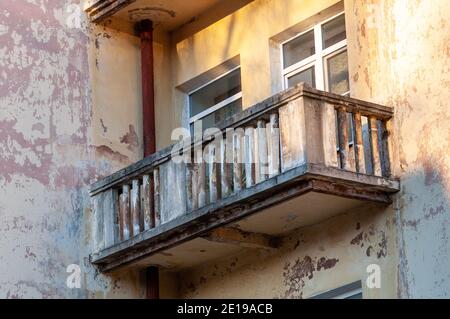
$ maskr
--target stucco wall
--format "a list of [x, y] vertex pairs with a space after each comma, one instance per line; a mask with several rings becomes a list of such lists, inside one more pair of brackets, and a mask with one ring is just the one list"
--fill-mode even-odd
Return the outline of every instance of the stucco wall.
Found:
[[401, 176], [402, 188], [397, 198], [400, 259], [399, 274], [399, 297], [450, 297], [450, 245], [449, 241], [450, 187], [450, 97], [449, 89], [450, 81], [449, 63], [450, 49], [450, 25], [448, 21], [450, 2], [445, 0], [425, 1], [390, 0], [386, 1], [346, 1], [347, 18], [347, 28], [355, 32], [348, 32], [351, 84], [353, 96], [396, 107], [394, 130], [396, 139], [395, 170], [397, 175]]
[[[72, 28], [67, 23], [67, 6], [77, 1], [12, 0], [0, 2], [0, 228], [1, 232], [0, 259], [0, 298], [49, 298], [123, 296], [138, 297], [143, 295], [138, 274], [131, 272], [115, 274], [111, 277], [99, 276], [90, 265], [88, 258], [92, 243], [91, 230], [92, 209], [87, 186], [96, 179], [133, 162], [139, 158], [139, 146], [134, 147], [134, 143], [123, 144], [118, 137], [128, 134], [132, 124], [139, 133], [137, 105], [132, 105], [124, 117], [116, 110], [110, 111], [119, 104], [97, 103], [97, 108], [92, 107], [92, 89], [96, 88], [90, 75], [89, 58], [91, 44], [103, 42], [108, 36], [103, 31], [88, 28], [87, 22], [81, 19], [81, 26]], [[81, 289], [69, 289], [66, 285], [66, 266], [76, 264], [82, 268]], [[114, 40], [121, 46], [130, 45], [127, 36], [116, 36]], [[132, 90], [137, 79], [124, 78], [122, 84]], [[103, 61], [113, 58], [106, 53], [98, 55], [100, 69], [104, 66]], [[93, 76], [96, 80], [105, 75], [101, 69]], [[105, 127], [104, 131], [97, 130], [102, 120]], [[94, 94], [93, 99], [98, 102], [99, 97]], [[122, 102], [121, 108], [130, 107]], [[121, 79], [111, 79], [117, 84]], [[117, 55], [122, 52], [109, 50]], [[126, 55], [133, 55], [132, 51], [127, 51]], [[137, 66], [127, 65], [131, 70]]]
[[[369, 206], [352, 211], [319, 224], [306, 227], [292, 233], [283, 239], [283, 245], [273, 253], [262, 250], [248, 250], [241, 254], [213, 262], [194, 269], [186, 270], [179, 275], [179, 296], [183, 298], [305, 298], [360, 280], [363, 285], [363, 293], [366, 298], [394, 298], [396, 294], [396, 269], [395, 256], [396, 248], [394, 215], [387, 216], [377, 207]], [[368, 276], [367, 267], [372, 264], [379, 265], [382, 273], [380, 289], [368, 289], [365, 284]]]

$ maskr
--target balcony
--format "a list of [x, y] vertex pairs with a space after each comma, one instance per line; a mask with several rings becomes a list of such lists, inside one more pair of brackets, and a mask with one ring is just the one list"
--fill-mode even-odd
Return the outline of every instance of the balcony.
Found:
[[183, 162], [174, 161], [173, 146], [160, 151], [92, 185], [91, 192], [95, 205], [95, 250], [91, 255], [91, 260], [103, 273], [123, 267], [145, 267], [155, 265], [175, 271], [217, 258], [234, 254], [244, 249], [277, 249], [279, 239], [300, 227], [316, 223], [370, 202], [388, 206], [391, 195], [399, 190], [399, 182], [391, 177], [390, 122], [393, 115], [392, 108], [321, 91], [300, 84], [241, 112], [221, 124], [214, 140], [190, 142]]

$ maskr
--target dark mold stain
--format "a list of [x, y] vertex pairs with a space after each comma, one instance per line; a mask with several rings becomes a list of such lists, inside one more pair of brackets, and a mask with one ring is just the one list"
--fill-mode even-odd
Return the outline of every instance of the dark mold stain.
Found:
[[360, 245], [361, 241], [362, 243], [363, 237], [363, 232], [360, 232], [357, 236], [353, 238], [350, 242], [351, 245]]
[[317, 265], [317, 270], [319, 271], [322, 269], [326, 270], [334, 267], [339, 260], [335, 258], [330, 259], [324, 258], [326, 257], [322, 257], [318, 260]]
[[284, 283], [287, 289], [284, 294], [283, 298], [303, 298], [303, 289], [306, 280], [310, 280], [314, 277], [314, 273], [317, 268], [317, 271], [326, 270], [334, 267], [339, 260], [340, 259], [334, 258], [321, 257], [317, 260], [305, 255], [303, 259], [298, 258], [292, 266], [289, 261], [285, 264], [284, 269], [283, 275], [284, 279]]

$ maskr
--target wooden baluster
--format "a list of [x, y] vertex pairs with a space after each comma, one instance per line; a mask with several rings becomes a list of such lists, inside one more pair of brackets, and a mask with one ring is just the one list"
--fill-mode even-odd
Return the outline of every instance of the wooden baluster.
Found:
[[120, 199], [119, 190], [117, 189], [113, 189], [113, 213], [114, 211], [113, 217], [113, 221], [114, 225], [113, 234], [114, 242], [112, 243], [117, 243], [121, 241], [121, 230], [120, 226], [121, 222], [120, 211]]
[[234, 192], [240, 191], [244, 186], [243, 172], [244, 154], [244, 146], [243, 148], [244, 140], [244, 130], [241, 128], [237, 128], [233, 135], [233, 176]]
[[[188, 213], [191, 212], [194, 208], [193, 187], [193, 164], [191, 163], [186, 163], [186, 209]], [[191, 160], [190, 158], [189, 161]]]
[[160, 180], [159, 169], [155, 168], [153, 172], [153, 176], [154, 202], [153, 206], [154, 208], [154, 219], [155, 227], [157, 227], [162, 224], [161, 223], [161, 213], [160, 192]]
[[140, 187], [138, 178], [132, 181], [131, 198], [131, 203], [130, 207], [131, 213], [131, 225], [132, 223], [131, 232], [131, 237], [135, 236], [140, 233], [140, 196], [139, 191]]
[[199, 168], [197, 163], [194, 163], [191, 165], [192, 169], [191, 173], [192, 177], [191, 181], [192, 189], [192, 210], [195, 210], [199, 208], [199, 191], [198, 187], [199, 183], [198, 178], [199, 180]]
[[208, 164], [209, 194], [209, 203], [215, 203], [218, 199], [218, 173], [219, 173], [217, 160], [216, 158], [216, 154], [219, 150], [216, 149], [216, 145], [213, 143], [211, 143], [206, 146], [206, 148], [208, 159]]
[[125, 240], [124, 232], [125, 220], [125, 213], [124, 206], [123, 201], [124, 203], [123, 194], [122, 192], [119, 196], [119, 212], [118, 216], [119, 226], [119, 242]]
[[322, 107], [323, 107], [322, 118], [322, 129], [324, 158], [324, 162], [325, 166], [336, 167], [340, 167], [339, 162], [338, 153], [335, 148], [339, 147], [338, 142], [338, 133], [336, 117], [336, 111], [334, 105], [328, 103], [324, 103]]
[[245, 130], [245, 180], [247, 188], [251, 187], [255, 181], [255, 161], [254, 150], [255, 152], [254, 145], [255, 145], [254, 140], [254, 127], [246, 127]]
[[348, 131], [349, 147], [349, 160], [350, 170], [354, 172], [356, 172], [356, 165], [355, 148], [354, 133], [353, 114], [351, 113], [347, 113], [348, 123], [349, 133]]
[[270, 120], [267, 124], [267, 138], [268, 160], [268, 176], [271, 177], [278, 175], [280, 172], [280, 142], [279, 119], [278, 114], [275, 113], [270, 115]]
[[200, 208], [206, 205], [206, 167], [205, 162], [203, 158], [201, 158], [198, 164], [198, 175], [197, 182], [198, 200], [198, 204], [199, 208]]
[[372, 153], [373, 175], [378, 176], [382, 176], [381, 164], [380, 157], [379, 146], [378, 137], [378, 133], [377, 120], [375, 117], [371, 116], [368, 118], [369, 120], [370, 140], [372, 152]]
[[365, 162], [364, 151], [363, 134], [362, 129], [361, 114], [358, 112], [353, 114], [354, 132], [354, 144], [355, 156], [356, 164], [355, 162], [356, 170], [359, 173], [365, 174], [366, 172], [366, 166]]
[[254, 184], [261, 182], [260, 167], [259, 148], [258, 127], [255, 127], [253, 131], [253, 157], [254, 165], [253, 163], [254, 169]]
[[388, 177], [390, 177], [391, 173], [390, 158], [391, 149], [390, 151], [389, 130], [387, 121], [382, 121], [381, 124], [381, 139], [382, 143], [381, 147], [382, 153], [382, 172], [383, 176]]
[[125, 240], [129, 239], [131, 234], [130, 227], [130, 192], [130, 186], [128, 185], [123, 185], [122, 192], [120, 196], [120, 215], [121, 225], [120, 223], [121, 230], [120, 235], [121, 233], [121, 240]]
[[144, 212], [144, 193], [143, 184], [141, 183], [139, 187], [139, 202], [140, 212], [139, 216], [140, 226], [140, 230], [142, 233], [145, 229], [144, 220], [145, 217]]
[[230, 155], [233, 155], [230, 153], [232, 150], [232, 141], [228, 140], [233, 137], [228, 133], [227, 133], [220, 143], [220, 169], [221, 189], [221, 193], [222, 199], [229, 195], [232, 191], [232, 178], [233, 180], [232, 164], [229, 162], [232, 160]]
[[152, 199], [151, 188], [151, 179], [150, 175], [144, 175], [142, 179], [143, 180], [141, 196], [142, 200], [142, 212], [143, 218], [144, 230], [147, 230], [155, 227], [154, 222], [154, 220], [152, 210], [152, 202], [151, 197]]
[[257, 152], [258, 174], [258, 182], [261, 182], [267, 179], [268, 175], [268, 153], [266, 129], [266, 123], [262, 120], [258, 120], [257, 125], [257, 146], [258, 154]]
[[349, 130], [347, 113], [344, 107], [339, 107], [337, 111], [338, 119], [338, 123], [339, 145], [339, 151], [341, 163], [341, 168], [345, 170], [351, 170], [351, 165], [349, 155], [349, 141], [348, 132]]

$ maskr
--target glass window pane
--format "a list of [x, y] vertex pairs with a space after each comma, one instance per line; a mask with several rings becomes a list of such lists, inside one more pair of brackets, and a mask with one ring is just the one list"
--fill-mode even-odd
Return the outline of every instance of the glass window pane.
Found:
[[236, 94], [241, 92], [241, 78], [240, 69], [238, 69], [221, 78], [208, 85], [194, 93], [189, 96], [190, 114], [191, 117], [196, 115], [219, 103]]
[[292, 87], [301, 82], [305, 82], [307, 84], [312, 87], [315, 87], [315, 68], [311, 67], [288, 78], [288, 87]]
[[208, 128], [214, 127], [223, 120], [227, 119], [233, 115], [242, 111], [242, 99], [240, 98], [235, 101], [204, 117], [198, 120], [202, 122], [202, 129], [204, 130]]
[[327, 59], [327, 67], [328, 87], [330, 92], [338, 94], [343, 94], [349, 91], [349, 85], [348, 62], [347, 51], [344, 51], [332, 57]]
[[314, 33], [313, 29], [312, 30], [298, 37], [283, 45], [284, 69], [306, 58], [315, 54]]
[[323, 47], [324, 49], [345, 39], [346, 39], [345, 20], [345, 15], [343, 14], [326, 23], [322, 26], [323, 42]]

